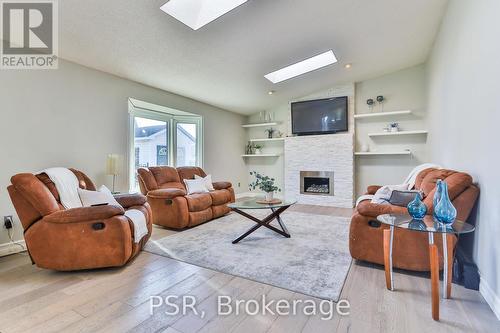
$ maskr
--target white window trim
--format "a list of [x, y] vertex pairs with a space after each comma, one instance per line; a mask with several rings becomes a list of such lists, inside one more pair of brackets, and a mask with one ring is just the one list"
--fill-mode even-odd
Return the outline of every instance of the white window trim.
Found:
[[[134, 117], [142, 117], [160, 121], [164, 121], [168, 123], [169, 129], [169, 142], [172, 143], [172, 147], [176, 147], [176, 132], [178, 123], [189, 123], [197, 125], [196, 156], [197, 162], [197, 166], [203, 168], [204, 161], [203, 146], [204, 139], [203, 132], [203, 117], [199, 115], [194, 114], [136, 100], [129, 98], [128, 141], [128, 154], [127, 158], [128, 164], [128, 187], [130, 191], [134, 191], [135, 171], [135, 148], [134, 139], [135, 135], [134, 126]], [[175, 167], [177, 156], [177, 149], [169, 149], [168, 157], [169, 165]]]

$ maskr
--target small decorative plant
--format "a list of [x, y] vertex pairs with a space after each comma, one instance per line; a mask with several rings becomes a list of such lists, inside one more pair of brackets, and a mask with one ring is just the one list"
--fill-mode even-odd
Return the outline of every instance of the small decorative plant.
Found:
[[264, 131], [268, 133], [268, 138], [273, 138], [273, 135], [276, 130], [273, 128], [268, 128], [270, 129], [267, 129]]
[[261, 150], [263, 147], [263, 145], [259, 144], [254, 144], [253, 147], [254, 153], [257, 154], [261, 154]]
[[275, 178], [273, 178], [266, 176], [262, 175], [255, 171], [253, 171], [249, 174], [254, 176], [255, 180], [249, 184], [249, 188], [250, 190], [254, 190], [257, 188], [266, 193], [266, 200], [268, 201], [272, 201], [274, 192], [281, 192], [281, 189], [275, 185]]

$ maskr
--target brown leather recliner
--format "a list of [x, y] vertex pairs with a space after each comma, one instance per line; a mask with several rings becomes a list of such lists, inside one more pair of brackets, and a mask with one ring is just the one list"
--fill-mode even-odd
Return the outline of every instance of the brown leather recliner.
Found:
[[[367, 199], [358, 205], [351, 221], [349, 243], [350, 253], [353, 258], [384, 265], [383, 248], [383, 230], [389, 228], [388, 226], [377, 222], [376, 217], [382, 214], [407, 214], [407, 208], [388, 204], [387, 205], [373, 204]], [[451, 170], [430, 168], [424, 170], [419, 173], [416, 180], [415, 189], [423, 191], [424, 197], [423, 201], [428, 209], [427, 215], [433, 213], [433, 198], [438, 178], [444, 180], [448, 183], [449, 196], [457, 210], [457, 219], [466, 221], [479, 195], [479, 188], [473, 184], [473, 178], [468, 174]], [[393, 266], [398, 268], [419, 271], [430, 271], [428, 241], [428, 233], [411, 231], [396, 228], [394, 233], [393, 254]], [[443, 264], [442, 251], [442, 236], [436, 234], [433, 238], [438, 248], [441, 269]], [[368, 186], [368, 194], [374, 194], [381, 186]], [[454, 248], [456, 244], [457, 238], [452, 235]]]
[[138, 172], [139, 185], [142, 193], [147, 196], [147, 200], [151, 206], [153, 214], [153, 223], [161, 226], [178, 229], [195, 226], [210, 220], [227, 214], [230, 210], [227, 206], [228, 203], [236, 201], [234, 191], [230, 182], [214, 182], [213, 185], [215, 190], [208, 193], [198, 193], [187, 195], [183, 179], [193, 179], [195, 175], [205, 177], [206, 173], [200, 167], [182, 167], [176, 168], [165, 166], [158, 167], [140, 168]]
[[[109, 205], [66, 209], [61, 205], [58, 192], [54, 184], [45, 173], [34, 175], [30, 173], [20, 173], [11, 178], [12, 185], [8, 186], [8, 191], [24, 229], [24, 236], [29, 253], [33, 262], [39, 267], [63, 271], [123, 266], [138, 254], [149, 239], [152, 231], [151, 216], [151, 209], [144, 196], [140, 194], [116, 196], [116, 199], [122, 207]], [[134, 243], [134, 226], [124, 214], [127, 209], [136, 209], [142, 211], [146, 216], [148, 232], [138, 243]], [[80, 188], [95, 191], [95, 186], [87, 176], [78, 170], [70, 169], [78, 178]]]

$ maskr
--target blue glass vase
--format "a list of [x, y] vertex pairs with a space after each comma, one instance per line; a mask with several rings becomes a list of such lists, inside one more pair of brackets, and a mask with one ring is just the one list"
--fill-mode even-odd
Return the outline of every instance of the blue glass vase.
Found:
[[441, 184], [442, 190], [441, 197], [435, 209], [435, 216], [438, 221], [445, 224], [452, 224], [455, 220], [457, 215], [457, 211], [451, 202], [449, 198], [448, 188], [447, 183], [443, 181]]
[[421, 201], [421, 197], [419, 193], [415, 194], [415, 199], [408, 204], [407, 207], [409, 214], [415, 219], [420, 219], [424, 218], [427, 212], [427, 208], [425, 204]]
[[436, 221], [437, 219], [436, 212], [436, 208], [442, 195], [442, 185], [443, 181], [440, 179], [438, 179], [436, 183], [436, 188], [433, 199], [433, 216]]

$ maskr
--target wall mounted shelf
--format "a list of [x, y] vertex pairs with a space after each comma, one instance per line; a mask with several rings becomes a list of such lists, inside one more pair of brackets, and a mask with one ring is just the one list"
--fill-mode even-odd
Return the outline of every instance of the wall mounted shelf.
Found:
[[355, 152], [355, 155], [358, 156], [368, 156], [395, 155], [411, 155], [411, 151], [407, 150], [403, 151], [389, 151], [365, 152]]
[[410, 110], [404, 110], [400, 111], [394, 111], [386, 112], [370, 113], [358, 114], [354, 115], [354, 118], [357, 119], [367, 118], [380, 117], [390, 116], [403, 115], [407, 115], [412, 113], [412, 111]]
[[278, 125], [278, 123], [277, 122], [269, 122], [265, 123], [261, 123], [247, 124], [242, 125], [243, 128], [263, 127], [270, 126]]
[[405, 131], [391, 132], [369, 133], [368, 136], [372, 137], [381, 136], [389, 136], [408, 135], [423, 135], [428, 134], [428, 131], [424, 130], [413, 130], [409, 131]]
[[245, 154], [241, 155], [241, 157], [278, 157], [281, 155], [277, 154]]
[[260, 139], [251, 139], [248, 141], [253, 142], [267, 142], [280, 141], [284, 141], [284, 138], [264, 138]]

